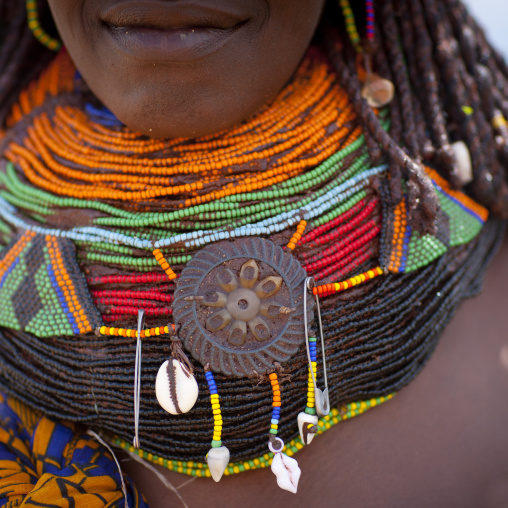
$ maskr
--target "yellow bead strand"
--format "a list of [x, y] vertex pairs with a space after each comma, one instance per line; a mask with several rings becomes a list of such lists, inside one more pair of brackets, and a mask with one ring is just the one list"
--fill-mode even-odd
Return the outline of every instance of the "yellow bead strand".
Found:
[[318, 286], [313, 288], [313, 294], [316, 295], [323, 296], [339, 292], [352, 287], [363, 283], [374, 278], [383, 274], [383, 270], [379, 267], [373, 269], [359, 275], [350, 278], [345, 281], [327, 284]]
[[[137, 337], [137, 329], [120, 328], [103, 326], [95, 330], [96, 335], [112, 336], [133, 337], [133, 338]], [[171, 333], [175, 328], [175, 324], [163, 326], [142, 330], [141, 333], [141, 338], [149, 337]]]

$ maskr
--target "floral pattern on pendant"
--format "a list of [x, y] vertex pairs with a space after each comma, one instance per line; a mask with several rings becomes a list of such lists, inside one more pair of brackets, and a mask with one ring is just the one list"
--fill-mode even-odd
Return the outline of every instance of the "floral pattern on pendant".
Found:
[[303, 289], [306, 273], [297, 260], [271, 241], [258, 238], [245, 238], [211, 245], [198, 252], [187, 265], [178, 281], [173, 308], [175, 323], [180, 324], [179, 335], [186, 349], [203, 365], [209, 363], [212, 370], [229, 376], [244, 377], [254, 373], [265, 374], [273, 370], [273, 362], [287, 362], [304, 342]]

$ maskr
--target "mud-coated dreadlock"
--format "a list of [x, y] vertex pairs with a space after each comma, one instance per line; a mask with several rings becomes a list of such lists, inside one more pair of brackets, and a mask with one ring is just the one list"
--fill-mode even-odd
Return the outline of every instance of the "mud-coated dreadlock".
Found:
[[376, 5], [380, 19], [377, 29], [377, 44], [373, 51], [373, 61], [378, 73], [392, 80], [397, 88], [396, 97], [391, 106], [392, 127], [390, 133], [384, 132], [376, 116], [361, 96], [361, 87], [356, 70], [356, 54], [348, 41], [341, 37], [336, 27], [326, 26], [324, 30], [324, 42], [342, 85], [347, 91], [369, 139], [375, 140], [375, 146], [369, 142], [371, 158], [379, 159], [379, 146], [390, 164], [392, 200], [397, 201], [401, 193], [401, 173], [408, 178], [408, 195], [415, 225], [423, 230], [431, 231], [437, 207], [436, 196], [421, 164], [427, 162], [438, 168], [455, 187], [463, 186], [450, 142], [461, 140], [466, 142], [470, 150], [475, 175], [468, 189], [478, 201], [504, 216], [508, 213], [508, 190], [505, 180], [508, 157], [508, 141], [505, 131], [495, 119], [507, 116], [508, 69], [503, 59], [487, 42], [484, 34], [459, 0], [377, 0]]
[[[434, 189], [423, 168], [423, 163], [433, 164], [456, 188], [463, 185], [450, 142], [461, 140], [467, 142], [472, 158], [474, 177], [468, 189], [478, 201], [503, 216], [508, 215], [508, 188], [504, 179], [508, 162], [508, 132], [499, 119], [508, 116], [508, 68], [502, 57], [488, 44], [484, 34], [459, 0], [377, 0], [378, 23], [376, 48], [370, 48], [376, 71], [395, 83], [396, 96], [391, 106], [391, 132], [384, 131], [377, 117], [361, 96], [361, 84], [357, 75], [356, 54], [340, 26], [340, 13], [334, 13], [337, 24], [322, 26], [322, 39], [342, 86], [346, 89], [364, 128], [367, 146], [374, 163], [385, 157], [389, 161], [391, 198], [396, 203], [402, 194], [401, 174], [407, 178], [407, 190], [414, 226], [423, 231], [432, 231], [438, 206]], [[36, 41], [27, 26], [24, 2], [17, 0], [0, 0], [0, 125], [4, 122], [6, 115], [21, 89], [43, 69], [53, 54]], [[41, 0], [40, 11], [43, 22], [49, 11]]]

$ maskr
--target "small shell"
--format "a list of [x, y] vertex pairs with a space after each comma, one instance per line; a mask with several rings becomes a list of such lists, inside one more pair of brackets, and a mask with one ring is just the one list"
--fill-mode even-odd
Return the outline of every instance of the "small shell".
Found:
[[174, 415], [185, 413], [191, 410], [196, 402], [198, 395], [198, 385], [194, 376], [190, 373], [185, 365], [175, 358], [171, 358], [164, 362], [159, 369], [156, 380], [155, 389], [157, 399], [162, 408]]
[[271, 466], [272, 472], [277, 476], [277, 483], [280, 488], [296, 494], [301, 471], [296, 460], [282, 453], [275, 453]]
[[222, 476], [228, 465], [230, 458], [230, 453], [227, 447], [223, 446], [215, 448], [211, 448], [206, 456], [207, 462], [211, 475], [215, 482], [219, 482]]
[[469, 150], [466, 144], [462, 141], [458, 141], [451, 144], [459, 172], [458, 176], [460, 181], [462, 185], [466, 185], [473, 180], [473, 175], [471, 158]]
[[[298, 416], [298, 426], [302, 442], [306, 445], [310, 444], [316, 434], [318, 419], [317, 415], [311, 415], [304, 412], [300, 412]], [[316, 427], [316, 429], [313, 428]]]
[[380, 108], [386, 106], [393, 100], [395, 89], [392, 82], [375, 74], [369, 74], [367, 77], [363, 86], [361, 94], [364, 99], [366, 99], [369, 105], [374, 108]]

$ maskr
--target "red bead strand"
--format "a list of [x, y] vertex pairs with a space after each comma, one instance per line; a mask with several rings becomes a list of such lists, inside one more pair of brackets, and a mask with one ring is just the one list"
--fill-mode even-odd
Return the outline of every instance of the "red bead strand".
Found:
[[[116, 307], [111, 307], [109, 311], [113, 314], [124, 314], [128, 315], [137, 316], [138, 314], [139, 307], [123, 306]], [[144, 309], [146, 316], [170, 316], [172, 313], [172, 308], [164, 307], [158, 307], [154, 308], [148, 308]]]
[[98, 298], [94, 299], [96, 304], [107, 305], [134, 306], [139, 308], [152, 307], [157, 307], [157, 303], [153, 301], [144, 299], [125, 298], [113, 297], [107, 297], [103, 298]]
[[[332, 241], [346, 233], [356, 228], [363, 220], [367, 218], [376, 207], [378, 203], [378, 200], [372, 200], [365, 208], [353, 218], [350, 221], [331, 232], [315, 239], [309, 247], [316, 247], [325, 243]], [[336, 225], [340, 224], [339, 221]], [[302, 240], [303, 243], [303, 237]]]
[[[368, 201], [364, 198], [351, 208], [347, 211], [334, 219], [316, 228], [304, 235], [300, 241], [301, 245], [307, 243], [315, 239], [315, 238], [348, 220], [360, 211], [367, 205]], [[375, 199], [370, 202], [374, 201], [376, 206], [379, 200]]]
[[156, 272], [157, 273], [152, 273], [116, 275], [110, 275], [87, 278], [88, 284], [111, 284], [134, 283], [146, 283], [167, 282], [167, 275]]
[[[359, 248], [367, 243], [380, 233], [381, 227], [371, 220], [356, 230], [341, 242], [331, 246], [325, 252], [318, 254], [319, 259], [303, 266], [304, 269], [309, 273], [325, 267], [331, 263], [339, 261], [343, 257]], [[364, 234], [360, 238], [352, 239], [361, 234]], [[340, 248], [345, 245], [347, 247]]]
[[[91, 293], [95, 298], [106, 298], [110, 297], [129, 298], [142, 298], [153, 301], [158, 301], [168, 303], [172, 302], [175, 297], [171, 294], [162, 293], [158, 291], [149, 290], [143, 291], [145, 290], [92, 290]], [[157, 289], [165, 289], [159, 287]]]
[[[356, 258], [365, 254], [368, 250], [368, 246], [364, 245], [358, 249], [358, 250], [347, 255], [313, 275], [316, 280], [321, 280], [329, 276], [335, 280], [342, 278], [342, 276], [336, 276], [336, 272], [340, 270], [339, 274], [343, 272], [344, 267], [349, 266], [353, 263]], [[345, 273], [351, 273], [350, 271]]]

